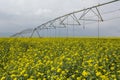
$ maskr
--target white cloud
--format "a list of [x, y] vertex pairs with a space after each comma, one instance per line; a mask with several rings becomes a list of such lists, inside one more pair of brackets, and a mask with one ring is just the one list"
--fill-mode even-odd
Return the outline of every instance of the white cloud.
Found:
[[41, 8], [39, 9], [35, 12], [33, 13], [36, 15], [41, 15], [48, 14], [52, 12], [50, 9], [43, 9]]
[[[19, 27], [15, 27], [20, 25], [23, 26], [27, 26], [25, 27], [21, 27], [21, 30], [25, 28], [25, 29], [31, 27], [29, 28], [34, 27], [32, 28], [37, 27], [34, 25], [39, 25], [44, 22], [49, 21], [47, 20], [53, 19], [59, 16], [61, 16], [70, 12], [78, 10], [89, 7], [90, 6], [96, 5], [96, 4], [110, 1], [112, 0], [0, 0], [0, 31], [6, 32], [5, 27], [7, 30], [9, 26], [10, 29], [7, 31], [17, 31], [15, 30]], [[113, 5], [109, 7], [105, 7], [107, 6], [100, 8], [102, 9], [100, 10], [105, 12], [111, 10], [112, 8], [113, 7], [113, 9], [117, 8], [118, 7], [119, 9], [119, 5], [120, 3], [119, 3], [116, 5], [113, 4]], [[115, 8], [113, 6], [116, 6]], [[106, 25], [109, 26], [109, 25], [110, 24]], [[108, 9], [103, 9], [106, 8]], [[114, 24], [113, 22], [112, 24]], [[118, 23], [117, 25], [119, 25]]]

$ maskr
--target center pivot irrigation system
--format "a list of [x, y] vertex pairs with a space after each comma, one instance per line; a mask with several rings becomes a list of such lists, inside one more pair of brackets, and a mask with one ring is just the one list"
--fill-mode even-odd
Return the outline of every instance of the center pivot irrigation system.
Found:
[[[33, 29], [27, 29], [17, 33], [11, 36], [12, 37], [24, 37], [26, 36], [23, 35], [28, 34], [30, 35], [26, 37], [32, 37], [34, 36], [32, 35], [36, 34], [40, 37], [42, 37], [40, 33], [40, 31], [45, 30], [51, 29], [62, 28], [67, 28], [69, 26], [79, 26], [83, 25], [83, 29], [85, 29], [85, 25], [84, 27], [85, 24], [90, 24], [90, 22], [98, 22], [98, 38], [99, 36], [99, 22], [102, 22], [106, 20], [103, 20], [102, 15], [99, 10], [99, 7], [112, 3], [119, 1], [120, 1], [120, 0], [115, 0], [101, 4], [97, 4], [99, 5], [94, 6], [84, 9], [72, 12], [73, 13], [66, 14], [62, 16], [56, 18], [40, 25], [36, 27]], [[108, 13], [110, 13], [109, 11]]]

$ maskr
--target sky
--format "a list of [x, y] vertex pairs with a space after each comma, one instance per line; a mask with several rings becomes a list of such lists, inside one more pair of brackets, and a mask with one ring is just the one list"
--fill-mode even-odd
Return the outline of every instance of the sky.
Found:
[[[96, 5], [102, 3], [107, 2], [112, 0], [0, 0], [0, 36], [8, 36], [12, 34], [16, 33], [28, 28], [34, 28], [40, 25], [41, 24], [46, 22], [55, 18], [71, 12], [79, 10]], [[101, 23], [100, 27], [101, 35], [104, 36], [119, 36], [120, 34], [120, 19], [117, 19], [115, 20]], [[114, 10], [120, 9], [120, 1], [118, 1], [118, 2], [101, 7], [100, 8], [100, 12], [103, 13], [109, 11], [107, 12]], [[96, 25], [88, 25], [87, 24], [86, 31], [82, 31], [81, 29], [81, 33], [85, 35], [91, 35], [91, 36], [96, 34]], [[116, 17], [120, 17], [120, 11], [114, 13], [113, 14], [103, 15], [103, 18], [107, 19], [108, 17], [108, 20], [110, 16], [112, 18]], [[77, 36], [77, 31], [76, 33]], [[75, 29], [77, 30], [77, 28]]]

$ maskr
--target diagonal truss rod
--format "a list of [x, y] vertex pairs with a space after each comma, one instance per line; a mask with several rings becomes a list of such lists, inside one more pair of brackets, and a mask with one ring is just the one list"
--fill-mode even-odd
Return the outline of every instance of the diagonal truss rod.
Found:
[[[20, 32], [13, 35], [12, 36], [12, 37], [23, 34], [30, 33], [31, 33], [31, 36], [29, 37], [32, 37], [35, 31], [39, 36], [40, 38], [40, 35], [38, 31], [39, 30], [46, 29], [55, 28], [53, 29], [60, 28], [66, 28], [68, 24], [69, 23], [65, 24], [65, 20], [69, 18], [70, 17], [72, 17], [73, 21], [75, 21], [78, 25], [82, 25], [81, 24], [80, 20], [87, 21], [101, 21], [102, 23], [103, 19], [98, 8], [98, 7], [102, 6], [115, 2], [120, 1], [120, 0], [115, 0], [101, 4], [96, 5], [88, 8], [76, 11], [66, 14], [62, 16], [56, 18], [47, 22], [40, 25], [33, 29], [29, 30], [24, 30]], [[94, 13], [98, 18], [98, 20], [86, 19], [82, 19], [83, 17], [87, 15], [90, 11]], [[80, 13], [83, 12], [83, 13], [79, 18], [74, 14]], [[58, 23], [58, 25], [55, 24]]]
[[[120, 0], [114, 0], [106, 3], [100, 4], [99, 4], [95, 6], [84, 9], [77, 11], [75, 11], [71, 13], [58, 17], [52, 20], [45, 23], [43, 24], [46, 24], [52, 21], [54, 21], [63, 17], [68, 16], [72, 14], [77, 13], [88, 10], [94, 8], [102, 6], [115, 2], [120, 1]], [[40, 26], [41, 26], [41, 25], [40, 24]], [[38, 25], [38, 27], [39, 27], [39, 26]]]
[[84, 9], [76, 11], [73, 12], [59, 17], [54, 19], [55, 20], [56, 20], [62, 17], [70, 15], [74, 13], [77, 13], [87, 10], [98, 7], [106, 5], [117, 1], [120, 1], [120, 0], [114, 0], [106, 3], [100, 4], [99, 4], [95, 6]]

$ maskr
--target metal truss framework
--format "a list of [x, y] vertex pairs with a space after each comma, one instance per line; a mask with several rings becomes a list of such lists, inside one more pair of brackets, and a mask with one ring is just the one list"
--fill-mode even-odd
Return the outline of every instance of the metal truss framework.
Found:
[[33, 37], [33, 33], [34, 35], [35, 31], [40, 38], [41, 36], [39, 32], [40, 31], [46, 29], [51, 29], [62, 28], [66, 28], [67, 26], [74, 25], [72, 26], [76, 25], [80, 26], [84, 24], [85, 21], [88, 22], [92, 21], [91, 22], [95, 21], [93, 22], [99, 22], [97, 23], [102, 22], [104, 21], [102, 17], [98, 7], [103, 6], [107, 4], [109, 4], [115, 2], [120, 1], [120, 0], [114, 0], [106, 3], [105, 3], [94, 6], [84, 9], [70, 13], [56, 18], [40, 25], [33, 29], [27, 29], [13, 35], [10, 37], [19, 37], [17, 36], [25, 37], [22, 35], [29, 33], [30, 33], [30, 36], [28, 37]]

